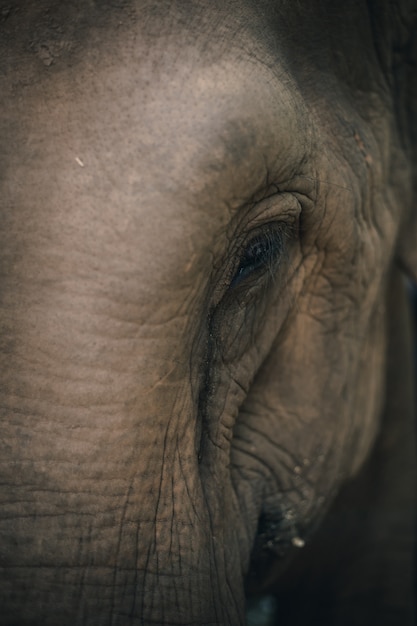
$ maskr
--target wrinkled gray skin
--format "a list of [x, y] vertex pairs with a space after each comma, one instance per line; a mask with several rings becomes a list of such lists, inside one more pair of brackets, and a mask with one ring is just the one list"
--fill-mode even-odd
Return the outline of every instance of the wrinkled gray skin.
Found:
[[[417, 232], [415, 210], [416, 68], [415, 2], [243, 0], [225, 2], [138, 0], [112, 2], [7, 2], [0, 11], [1, 169], [0, 299], [1, 347], [0, 612], [3, 625], [239, 625], [245, 622], [245, 592], [271, 590], [279, 596], [280, 624], [412, 625], [415, 474], [408, 325], [401, 268], [417, 277]], [[312, 533], [327, 512], [327, 520], [314, 541]]]

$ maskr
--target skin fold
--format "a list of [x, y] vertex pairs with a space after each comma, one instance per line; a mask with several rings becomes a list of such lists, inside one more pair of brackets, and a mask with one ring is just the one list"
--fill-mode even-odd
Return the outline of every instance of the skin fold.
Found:
[[416, 147], [417, 143], [416, 2], [241, 0], [221, 2], [127, 0], [101, 1], [16, 0], [0, 6], [0, 187], [0, 612], [5, 626], [244, 625], [246, 595], [268, 591], [277, 595], [279, 625], [413, 625], [416, 462], [411, 350], [404, 274], [417, 281]]

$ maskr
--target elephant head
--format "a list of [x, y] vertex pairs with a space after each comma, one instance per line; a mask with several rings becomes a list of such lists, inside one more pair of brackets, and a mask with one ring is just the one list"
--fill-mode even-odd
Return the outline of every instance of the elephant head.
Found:
[[381, 426], [389, 345], [390, 294], [404, 292], [396, 268], [398, 261], [416, 275], [412, 141], [415, 100], [408, 57], [413, 8], [365, 2], [303, 2], [236, 0], [224, 3], [137, 0], [63, 3], [53, 0], [25, 3], [15, 0], [3, 10], [0, 77], [3, 100], [1, 147], [0, 321], [1, 325], [1, 490], [0, 537], [2, 614], [7, 625], [244, 624], [245, 584], [250, 570], [268, 578], [305, 544], [344, 483], [353, 478], [370, 455]]

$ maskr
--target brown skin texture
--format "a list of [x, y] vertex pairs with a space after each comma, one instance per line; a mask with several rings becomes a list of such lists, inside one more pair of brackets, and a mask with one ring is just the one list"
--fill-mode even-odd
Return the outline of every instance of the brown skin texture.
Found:
[[415, 563], [414, 559], [416, 522], [415, 516], [416, 466], [415, 409], [413, 378], [405, 372], [404, 359], [409, 363], [412, 342], [409, 330], [409, 312], [401, 278], [397, 269], [388, 292], [389, 327], [388, 364], [386, 376], [386, 398], [381, 427], [374, 449], [356, 477], [342, 488], [319, 530], [314, 537], [293, 561], [279, 582], [278, 593], [280, 622], [294, 626], [305, 624], [332, 624], [365, 626], [371, 624], [415, 624]]
[[[322, 624], [345, 625], [347, 604], [352, 612], [348, 624], [360, 624], [365, 610], [381, 624], [410, 624], [414, 504], [414, 446], [405, 452], [411, 470], [404, 479], [401, 453], [379, 443], [400, 422], [399, 440], [412, 441], [411, 412], [401, 421], [381, 417], [386, 401], [386, 372], [410, 368], [404, 342], [394, 351], [390, 337], [404, 324], [402, 316], [393, 325], [389, 302], [405, 289], [393, 269], [398, 258], [404, 267], [414, 268], [410, 230], [414, 203], [413, 140], [414, 110], [408, 68], [394, 75], [391, 51], [411, 33], [413, 5], [377, 11], [368, 3], [335, 3], [239, 2], [206, 6], [193, 2], [61, 3], [12, 4], [3, 11], [0, 86], [4, 96], [0, 154], [1, 180], [0, 283], [1, 363], [0, 604], [5, 625], [243, 625], [245, 604], [244, 589], [272, 587], [287, 595], [285, 567], [325, 514], [343, 485], [353, 478], [353, 499], [369, 492], [384, 493], [386, 508], [395, 506], [396, 487], [382, 488], [401, 480], [405, 493], [397, 532], [403, 537], [400, 560], [394, 543], [380, 541], [389, 582], [371, 579], [368, 601], [365, 582], [358, 594], [343, 577], [329, 600], [336, 608], [320, 618]], [[344, 538], [361, 522], [336, 527]], [[376, 600], [388, 583], [394, 600]], [[253, 240], [267, 253], [255, 256]], [[299, 623], [317, 623], [312, 612]]]

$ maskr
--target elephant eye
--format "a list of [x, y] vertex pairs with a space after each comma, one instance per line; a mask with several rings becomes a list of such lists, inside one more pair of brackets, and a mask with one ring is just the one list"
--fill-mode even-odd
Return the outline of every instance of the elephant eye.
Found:
[[270, 227], [267, 231], [251, 239], [244, 250], [240, 260], [239, 265], [230, 284], [231, 289], [236, 287], [251, 275], [259, 271], [268, 270], [272, 273], [274, 266], [280, 259], [284, 249], [284, 231], [282, 227], [276, 225]]

